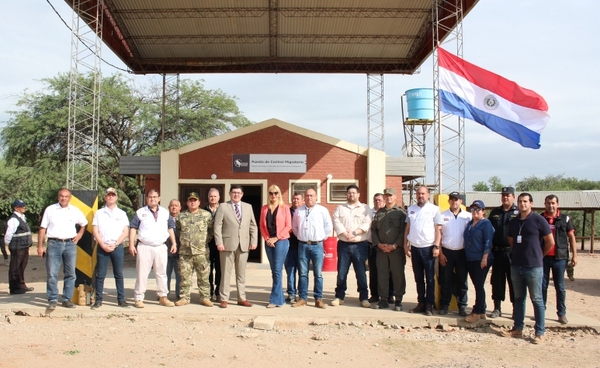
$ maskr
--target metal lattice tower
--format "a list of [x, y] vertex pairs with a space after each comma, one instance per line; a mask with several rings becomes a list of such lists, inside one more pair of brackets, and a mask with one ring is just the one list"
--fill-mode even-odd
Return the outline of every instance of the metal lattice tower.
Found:
[[367, 106], [368, 128], [368, 147], [385, 151], [384, 122], [384, 78], [383, 74], [367, 74]]
[[[97, 190], [98, 182], [98, 160], [100, 108], [101, 62], [102, 31], [104, 6], [102, 1], [73, 0], [71, 51], [69, 109], [67, 167], [67, 188], [74, 190]], [[83, 80], [86, 75], [92, 80], [91, 85]], [[92, 29], [88, 24], [94, 25]]]
[[[448, 34], [443, 41], [444, 48], [449, 51], [455, 48], [457, 56], [462, 57], [463, 53], [463, 21], [462, 1], [456, 0], [433, 0], [433, 5], [433, 44], [435, 45], [433, 55], [434, 97], [434, 179], [438, 193], [445, 193], [452, 191], [465, 192], [465, 131], [464, 118], [452, 115], [441, 113], [439, 103], [439, 71], [437, 46], [442, 46], [442, 41], [439, 34]], [[450, 20], [456, 20], [456, 26], [451, 28], [447, 26]]]
[[[171, 148], [165, 147], [165, 136], [164, 136], [166, 125], [171, 124], [177, 127], [177, 121], [179, 118], [180, 96], [180, 74], [163, 74], [162, 97], [161, 122], [162, 123], [161, 134], [161, 151]], [[173, 106], [175, 108], [172, 114], [167, 113], [167, 104]]]

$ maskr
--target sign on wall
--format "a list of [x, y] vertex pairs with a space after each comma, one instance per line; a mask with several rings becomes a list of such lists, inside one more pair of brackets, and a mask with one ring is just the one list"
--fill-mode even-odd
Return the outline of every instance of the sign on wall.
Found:
[[233, 154], [232, 171], [234, 172], [279, 173], [306, 173], [306, 154]]

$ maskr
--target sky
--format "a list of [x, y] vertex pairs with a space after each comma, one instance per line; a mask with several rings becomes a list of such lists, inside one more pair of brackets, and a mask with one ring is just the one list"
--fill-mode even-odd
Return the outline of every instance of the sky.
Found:
[[[463, 57], [470, 62], [494, 72], [542, 95], [547, 101], [551, 118], [541, 137], [541, 148], [537, 150], [528, 149], [504, 138], [469, 120], [465, 122], [466, 166], [465, 174], [466, 190], [471, 190], [473, 182], [486, 181], [492, 176], [500, 177], [503, 184], [510, 185], [530, 176], [562, 175], [591, 180], [600, 180], [599, 166], [594, 158], [600, 155], [600, 125], [595, 124], [597, 88], [600, 84], [600, 73], [595, 72], [600, 58], [600, 45], [592, 38], [600, 33], [597, 15], [600, 11], [600, 1], [592, 0], [563, 1], [553, 0], [481, 0], [465, 18], [463, 24]], [[181, 77], [203, 79], [207, 89], [219, 89], [236, 98], [239, 107], [246, 117], [255, 122], [275, 118], [346, 141], [367, 147], [367, 76], [358, 74], [194, 74]], [[0, 25], [0, 126], [11, 117], [7, 112], [15, 110], [18, 96], [25, 91], [38, 91], [43, 86], [39, 80], [69, 71], [71, 33], [46, 0], [3, 0]], [[384, 98], [385, 150], [389, 156], [400, 156], [404, 140], [400, 99], [407, 89], [432, 87], [433, 65], [431, 56], [415, 75], [384, 75]], [[426, 183], [433, 183], [433, 130], [428, 136]], [[49, 0], [66, 22], [71, 25], [72, 11], [63, 0]], [[103, 59], [120, 68], [127, 68], [107, 47], [102, 47]], [[107, 64], [102, 64], [102, 74], [109, 75], [120, 71]], [[131, 76], [138, 83], [143, 84], [158, 76]]]

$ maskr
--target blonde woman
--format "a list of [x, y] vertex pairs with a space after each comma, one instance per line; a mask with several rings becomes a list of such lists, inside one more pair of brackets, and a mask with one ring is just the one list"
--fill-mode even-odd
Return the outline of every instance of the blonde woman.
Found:
[[289, 207], [283, 202], [280, 188], [276, 185], [271, 185], [268, 189], [268, 204], [264, 205], [261, 209], [259, 225], [261, 234], [266, 244], [266, 253], [269, 261], [272, 274], [273, 284], [267, 308], [279, 307], [285, 304], [282, 282], [282, 271], [289, 247], [289, 243], [290, 231], [292, 227], [291, 222], [291, 213]]

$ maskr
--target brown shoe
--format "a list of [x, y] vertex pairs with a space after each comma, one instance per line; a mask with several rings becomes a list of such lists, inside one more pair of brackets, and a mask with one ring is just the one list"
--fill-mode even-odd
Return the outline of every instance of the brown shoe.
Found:
[[[475, 322], [481, 319], [481, 314], [472, 313], [466, 317], [465, 320], [465, 321], [470, 323]], [[483, 318], [485, 318], [485, 315], [483, 315]]]
[[242, 301], [238, 301], [237, 304], [238, 305], [246, 307], [252, 307], [252, 305], [248, 300], [244, 300]]
[[416, 307], [412, 309], [409, 310], [409, 313], [424, 313], [426, 309], [425, 304], [423, 303], [418, 303]]
[[566, 316], [559, 316], [558, 318], [558, 322], [562, 324], [568, 324], [568, 320]]
[[161, 296], [159, 300], [159, 305], [165, 306], [168, 307], [174, 307], [175, 304], [169, 300], [166, 296]]
[[317, 299], [315, 302], [315, 307], [323, 309], [327, 308], [326, 307], [326, 306], [322, 299]]
[[227, 308], [228, 304], [228, 302], [226, 301], [221, 301], [219, 307], [222, 308]]
[[181, 306], [189, 304], [190, 302], [189, 300], [184, 298], [181, 298], [175, 302], [174, 305], [177, 306]]
[[506, 331], [502, 334], [506, 337], [517, 338], [521, 338], [523, 337], [522, 330], [514, 329], [510, 329], [512, 330]]
[[137, 300], [136, 302], [135, 300], [134, 306], [137, 308], [144, 308], [144, 304], [142, 300]]
[[544, 336], [542, 335], [538, 335], [536, 334], [532, 341], [533, 344], [542, 344], [544, 341]]
[[292, 307], [299, 307], [306, 306], [307, 304], [307, 300], [305, 299], [299, 299], [298, 301], [293, 304], [292, 303]]
[[208, 307], [213, 307], [213, 305], [214, 305], [210, 299], [206, 298], [205, 298], [200, 301], [201, 306], [202, 305]]

